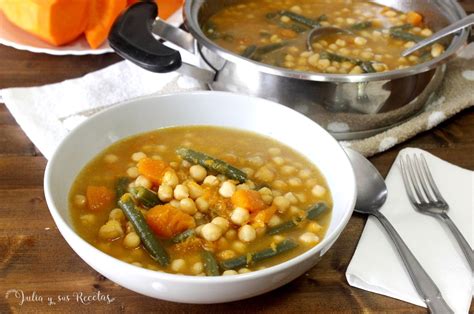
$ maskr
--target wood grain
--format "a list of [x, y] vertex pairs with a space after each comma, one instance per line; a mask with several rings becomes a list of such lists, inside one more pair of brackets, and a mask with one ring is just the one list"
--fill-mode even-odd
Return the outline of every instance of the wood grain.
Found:
[[[118, 313], [161, 312], [165, 313], [254, 312], [273, 313], [277, 312], [366, 313], [426, 313], [425, 309], [404, 302], [350, 287], [345, 280], [345, 271], [354, 251], [366, 220], [363, 216], [355, 214], [332, 249], [327, 252], [318, 265], [296, 280], [276, 290], [261, 296], [242, 301], [215, 305], [197, 305], [179, 304], [148, 298], [130, 291], [115, 284], [96, 272], [81, 260], [66, 243], [57, 229], [48, 211], [43, 192], [42, 181], [46, 162], [16, 123], [4, 105], [0, 104], [0, 313], [85, 312]], [[78, 57], [71, 56], [57, 57], [20, 51], [0, 45], [0, 88], [19, 86], [32, 86], [51, 83], [77, 77], [117, 62], [120, 58], [114, 54]], [[466, 169], [474, 170], [474, 107], [448, 120], [438, 127], [371, 159], [375, 165], [385, 176], [401, 148], [408, 147], [419, 147]], [[28, 296], [35, 292], [44, 297], [43, 302], [27, 302], [21, 306], [15, 297], [4, 298], [8, 289], [22, 289]], [[112, 303], [96, 302], [86, 305], [77, 301], [74, 292], [81, 292], [85, 295], [109, 295], [115, 299]], [[474, 12], [474, 0], [463, 0], [462, 5]], [[57, 297], [70, 297], [69, 301], [58, 302]], [[54, 298], [56, 304], [48, 305], [47, 297]], [[474, 304], [469, 311], [474, 312]]]

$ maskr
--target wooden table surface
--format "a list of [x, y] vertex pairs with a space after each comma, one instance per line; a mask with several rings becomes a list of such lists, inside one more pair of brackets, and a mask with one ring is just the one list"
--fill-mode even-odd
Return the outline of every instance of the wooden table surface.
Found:
[[[346, 313], [371, 312], [387, 312], [426, 313], [425, 309], [404, 302], [350, 287], [345, 280], [345, 272], [367, 219], [355, 213], [339, 239], [318, 264], [305, 275], [282, 287], [269, 293], [243, 301], [214, 305], [194, 305], [173, 303], [149, 298], [120, 287], [93, 270], [78, 257], [62, 238], [49, 213], [43, 191], [43, 175], [47, 161], [24, 134], [4, 105], [0, 103], [0, 313], [19, 312], [84, 312], [95, 311], [115, 313], [120, 312], [215, 312], [259, 311], [266, 312], [286, 311], [293, 312], [342, 312]], [[80, 76], [119, 61], [119, 57], [113, 54], [80, 57], [70, 56], [58, 57], [15, 50], [4, 46], [0, 46], [0, 89], [9, 87], [42, 85]], [[388, 151], [370, 159], [385, 177], [400, 148], [408, 147], [419, 147], [466, 169], [474, 170], [474, 107], [461, 113], [438, 127]], [[12, 289], [23, 292], [25, 299], [22, 305], [11, 291], [7, 299], [6, 294]], [[469, 11], [474, 11], [474, 1], [468, 0], [462, 2]], [[55, 304], [49, 305], [49, 298], [53, 298]], [[95, 298], [89, 304], [86, 298]], [[109, 295], [109, 303], [104, 299]], [[473, 304], [470, 312], [474, 312]]]

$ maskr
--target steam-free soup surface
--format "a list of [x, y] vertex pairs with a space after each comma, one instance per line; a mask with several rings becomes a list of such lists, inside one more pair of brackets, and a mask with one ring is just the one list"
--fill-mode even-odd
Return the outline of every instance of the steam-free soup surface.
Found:
[[[127, 138], [111, 146], [84, 167], [70, 190], [70, 211], [76, 230], [81, 237], [105, 253], [137, 266], [171, 273], [202, 276], [221, 275], [234, 275], [259, 270], [288, 260], [308, 250], [320, 242], [325, 234], [330, 220], [332, 203], [330, 191], [320, 171], [304, 157], [288, 147], [272, 139], [240, 130], [202, 126], [167, 128]], [[158, 248], [147, 242], [151, 233]], [[207, 158], [196, 160], [203, 152]], [[137, 226], [136, 217], [145, 225]], [[149, 231], [148, 238], [142, 230]]]
[[[445, 48], [440, 44], [436, 44], [422, 51], [413, 54], [408, 57], [401, 57], [401, 52], [433, 33], [424, 17], [418, 12], [403, 12], [367, 1], [352, 0], [243, 0], [226, 7], [217, 12], [202, 24], [202, 28], [208, 37], [224, 48], [251, 59], [267, 64], [295, 70], [341, 74], [356, 74], [387, 71], [401, 69], [427, 61], [442, 54]], [[352, 34], [334, 34], [316, 38], [309, 50], [306, 44], [307, 33], [313, 28], [327, 26], [338, 27], [352, 32]]]

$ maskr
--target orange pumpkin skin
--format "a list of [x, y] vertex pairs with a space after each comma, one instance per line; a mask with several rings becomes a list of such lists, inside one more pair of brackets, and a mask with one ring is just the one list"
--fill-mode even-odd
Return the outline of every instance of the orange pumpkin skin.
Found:
[[8, 20], [17, 26], [26, 31], [55, 46], [60, 46], [68, 43], [74, 40], [83, 33], [86, 27], [88, 18], [88, 9], [90, 1], [85, 0], [0, 0], [0, 9]]

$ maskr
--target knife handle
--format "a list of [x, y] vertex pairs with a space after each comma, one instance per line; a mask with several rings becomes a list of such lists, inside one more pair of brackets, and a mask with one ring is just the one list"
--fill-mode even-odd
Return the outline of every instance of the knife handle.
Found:
[[382, 213], [377, 210], [374, 210], [370, 213], [377, 218], [385, 229], [393, 241], [398, 251], [415, 287], [419, 294], [425, 302], [431, 313], [440, 314], [447, 314], [454, 313], [445, 301], [436, 285], [420, 264], [392, 225]]

